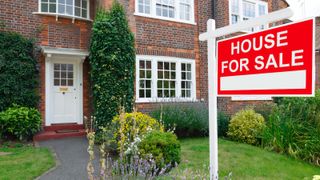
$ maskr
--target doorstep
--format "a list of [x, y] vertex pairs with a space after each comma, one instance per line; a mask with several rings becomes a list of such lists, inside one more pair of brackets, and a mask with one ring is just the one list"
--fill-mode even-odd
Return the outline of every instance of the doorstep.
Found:
[[36, 134], [33, 138], [34, 141], [41, 141], [53, 139], [58, 139], [72, 137], [78, 137], [85, 136], [86, 134], [86, 130], [85, 130], [83, 125], [75, 124], [56, 124], [49, 126], [45, 126], [42, 131]]

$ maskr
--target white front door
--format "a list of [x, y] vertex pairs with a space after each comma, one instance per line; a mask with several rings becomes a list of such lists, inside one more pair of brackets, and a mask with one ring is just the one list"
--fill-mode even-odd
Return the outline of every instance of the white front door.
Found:
[[79, 96], [79, 89], [81, 89], [77, 86], [79, 83], [79, 64], [73, 61], [53, 61], [51, 66], [52, 70], [51, 90], [51, 124], [68, 123], [79, 123], [79, 101], [80, 97]]

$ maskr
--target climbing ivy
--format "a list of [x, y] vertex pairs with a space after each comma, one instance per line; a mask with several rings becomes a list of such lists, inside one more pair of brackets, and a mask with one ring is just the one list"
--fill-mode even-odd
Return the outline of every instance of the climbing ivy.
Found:
[[96, 121], [95, 123], [96, 127], [105, 125], [112, 120], [119, 110], [120, 106], [124, 106], [127, 112], [132, 111], [134, 96], [134, 70], [135, 59], [134, 36], [130, 30], [124, 9], [118, 2], [114, 2], [110, 10], [109, 11], [102, 9], [98, 10], [93, 26], [90, 48], [90, 58], [91, 72], [90, 72], [92, 84], [94, 111]]

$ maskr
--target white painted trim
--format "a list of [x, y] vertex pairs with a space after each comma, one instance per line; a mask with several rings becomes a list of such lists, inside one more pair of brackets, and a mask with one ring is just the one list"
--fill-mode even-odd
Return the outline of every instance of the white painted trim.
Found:
[[89, 55], [89, 52], [85, 50], [78, 49], [64, 48], [54, 48], [45, 46], [41, 46], [42, 52], [42, 53], [46, 54], [55, 55], [62, 55], [77, 56], [81, 58], [79, 59], [83, 59]]
[[[196, 98], [196, 73], [195, 60], [193, 59], [179, 58], [175, 57], [161, 56], [141, 55], [137, 55], [136, 58], [136, 76], [135, 80], [136, 84], [136, 103], [145, 103], [166, 102], [190, 102], [197, 101]], [[157, 61], [174, 62], [176, 63], [176, 88], [175, 90], [177, 98], [158, 98], [157, 95], [157, 78], [158, 80], [157, 73]], [[139, 79], [140, 75], [139, 68], [139, 60], [148, 60], [152, 62], [152, 71], [151, 94], [151, 98], [139, 98]], [[182, 98], [181, 95], [181, 63], [190, 63], [192, 68], [191, 72], [192, 80], [191, 98]]]
[[195, 18], [195, 7], [194, 0], [191, 0], [191, 13], [190, 11], [191, 16], [189, 21], [187, 20], [180, 19], [180, 2], [179, 0], [175, 0], [175, 18], [171, 18], [167, 17], [159, 16], [156, 15], [156, 0], [150, 0], [150, 14], [142, 13], [141, 14], [138, 10], [138, 2], [139, 1], [135, 0], [135, 11], [134, 15], [137, 16], [146, 17], [150, 18], [163, 20], [176, 22], [183, 23], [187, 24], [196, 25]]
[[[70, 15], [66, 14], [62, 14], [58, 13], [58, 0], [56, 3], [56, 13], [48, 12], [41, 12], [41, 0], [38, 0], [38, 12], [34, 12], [31, 14], [40, 15], [45, 15], [57, 17], [56, 18], [57, 21], [59, 17], [68, 18], [72, 19], [74, 23], [75, 18], [76, 19], [83, 20], [92, 22], [93, 20], [90, 19], [90, 0], [87, 1], [87, 16], [86, 18], [78, 16]], [[73, 1], [73, 15], [74, 13], [75, 6], [74, 4], [74, 0]], [[82, 12], [82, 8], [81, 6], [81, 10]]]
[[[223, 36], [241, 31], [249, 28], [258, 26], [275, 22], [292, 17], [293, 13], [294, 13], [292, 9], [291, 8], [288, 8], [277, 11], [255, 18], [250, 19], [246, 21], [242, 21], [238, 23], [220, 28], [216, 29], [214, 34], [204, 33], [200, 34], [199, 38], [201, 42], [209, 39], [211, 38], [215, 38]], [[266, 30], [258, 31], [261, 32], [269, 29], [264, 29]], [[281, 26], [276, 26], [279, 27]], [[271, 29], [273, 28], [268, 28]], [[238, 37], [240, 36], [235, 36]]]
[[[239, 22], [243, 21], [243, 16], [244, 18], [243, 11], [243, 1], [251, 2], [251, 3], [255, 4], [255, 17], [259, 17], [259, 5], [264, 5], [266, 7], [266, 11], [265, 14], [268, 14], [269, 11], [268, 4], [267, 2], [259, 0], [239, 0]], [[229, 7], [228, 13], [229, 11], [229, 25], [232, 25], [232, 15], [231, 17], [232, 13], [231, 11], [232, 7], [231, 2], [233, 0], [229, 0], [228, 2], [229, 4], [228, 9]]]
[[60, 55], [56, 54], [55, 56], [52, 56], [52, 54], [46, 54], [45, 65], [45, 93], [46, 91], [45, 98], [45, 126], [49, 126], [53, 123], [51, 119], [52, 115], [52, 109], [51, 111], [52, 103], [51, 99], [52, 97], [52, 87], [53, 81], [52, 83], [53, 70], [52, 72], [53, 67], [53, 63], [58, 62], [58, 63], [73, 62], [76, 64], [75, 69], [77, 72], [77, 79], [76, 86], [74, 86], [78, 89], [77, 93], [78, 101], [78, 105], [76, 117], [78, 119], [77, 123], [79, 124], [83, 124], [83, 67], [84, 57], [80, 56]]

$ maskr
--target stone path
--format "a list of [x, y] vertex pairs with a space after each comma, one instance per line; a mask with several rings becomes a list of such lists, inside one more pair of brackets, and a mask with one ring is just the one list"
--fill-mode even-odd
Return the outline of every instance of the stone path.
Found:
[[[88, 179], [86, 167], [88, 162], [89, 156], [87, 152], [88, 142], [85, 137], [78, 137], [76, 138], [67, 138], [63, 139], [51, 140], [39, 142], [39, 147], [47, 147], [51, 149], [56, 154], [57, 160], [57, 167], [54, 169], [39, 177], [38, 179], [45, 180], [86, 180]], [[95, 172], [98, 172], [98, 154], [96, 151], [96, 157], [94, 163], [95, 168]]]

